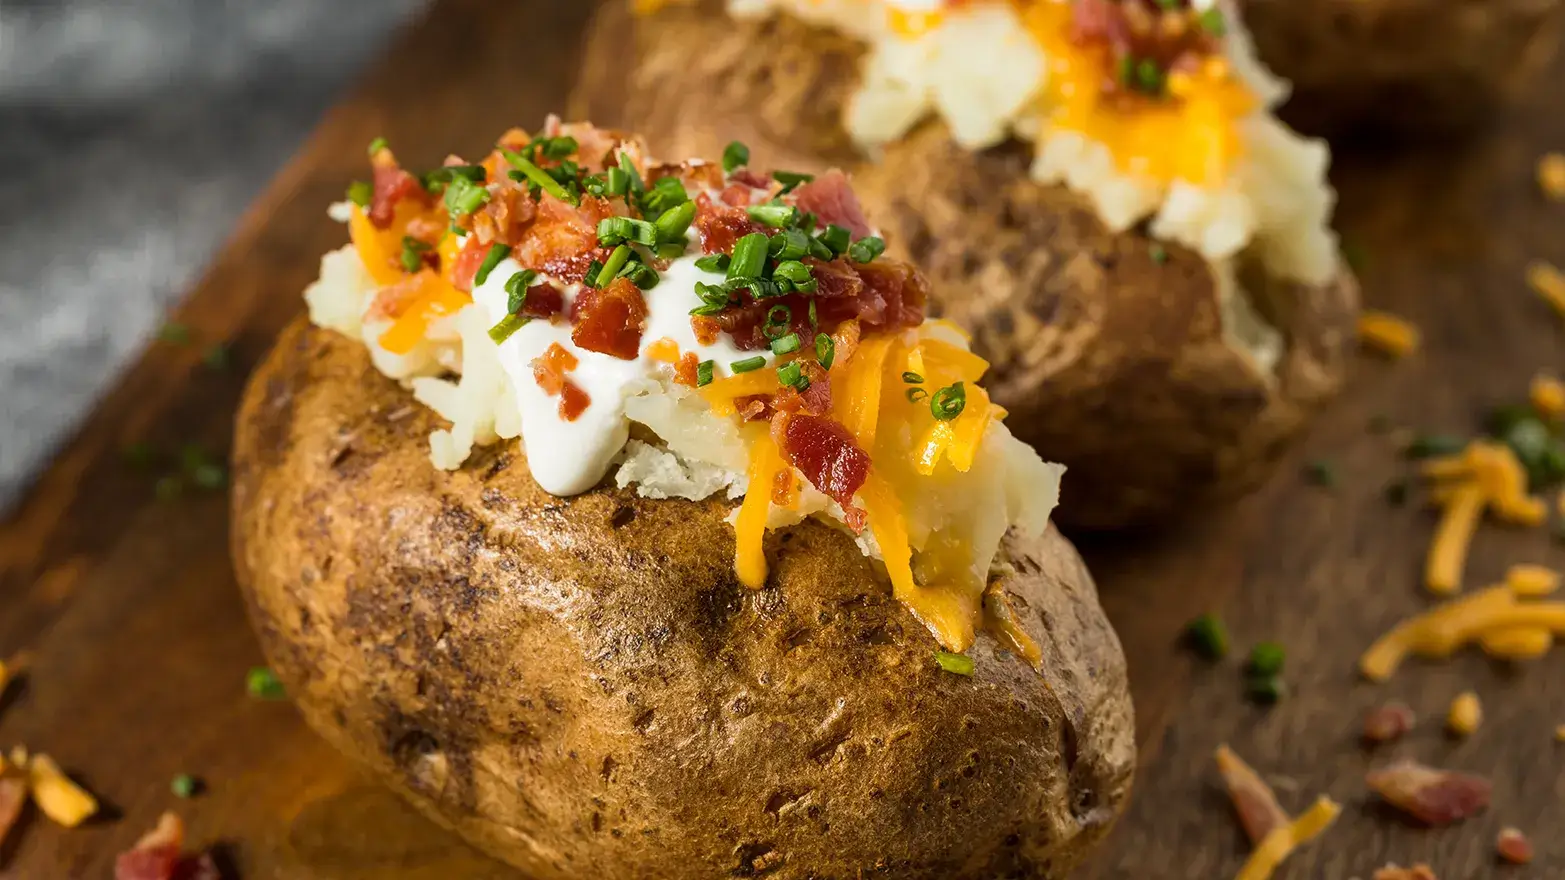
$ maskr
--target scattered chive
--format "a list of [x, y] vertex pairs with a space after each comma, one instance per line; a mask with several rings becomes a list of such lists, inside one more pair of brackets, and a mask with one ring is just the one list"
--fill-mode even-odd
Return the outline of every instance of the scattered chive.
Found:
[[714, 377], [715, 361], [711, 360], [701, 361], [697, 366], [696, 381], [697, 387], [702, 387], [711, 383]]
[[1222, 38], [1226, 33], [1226, 21], [1220, 9], [1213, 7], [1201, 13], [1199, 17], [1200, 27], [1213, 37]]
[[172, 778], [170, 789], [174, 795], [182, 799], [189, 799], [197, 793], [199, 784], [195, 777], [185, 773], [181, 773]]
[[630, 279], [640, 290], [652, 290], [660, 281], [662, 277], [650, 266], [635, 259], [626, 264], [618, 276]]
[[474, 183], [465, 176], [453, 176], [444, 193], [444, 202], [451, 217], [457, 218], [469, 215], [489, 201], [490, 193], [485, 187]]
[[738, 374], [749, 372], [765, 366], [766, 360], [764, 356], [755, 356], [731, 362], [730, 368], [733, 373]]
[[1186, 640], [1195, 652], [1204, 659], [1211, 661], [1221, 660], [1226, 655], [1228, 650], [1228, 640], [1225, 627], [1220, 619], [1208, 612], [1196, 618], [1187, 625], [1185, 631]]
[[489, 336], [496, 345], [502, 344], [519, 329], [529, 323], [531, 319], [514, 314], [508, 314], [487, 331]]
[[429, 245], [410, 236], [404, 236], [401, 243], [400, 264], [407, 273], [415, 273], [420, 269], [424, 262], [423, 254], [431, 249]]
[[798, 214], [797, 207], [779, 204], [763, 204], [746, 207], [746, 212], [751, 219], [769, 226], [779, 228], [786, 227], [796, 219]]
[[629, 259], [631, 251], [627, 245], [619, 244], [611, 253], [593, 280], [592, 286], [601, 288], [614, 279]]
[[774, 234], [769, 240], [769, 254], [774, 258], [780, 261], [797, 261], [811, 252], [809, 235], [798, 229], [786, 229]]
[[942, 421], [949, 421], [958, 417], [964, 409], [966, 397], [964, 384], [960, 381], [940, 389], [933, 394], [930, 401], [931, 410], [935, 419]]
[[818, 286], [809, 267], [803, 263], [795, 260], [788, 260], [778, 264], [773, 271], [774, 280], [787, 281], [795, 290], [806, 293], [814, 292]]
[[1383, 491], [1383, 495], [1387, 503], [1397, 507], [1406, 503], [1409, 490], [1408, 483], [1404, 480], [1398, 480], [1387, 485]]
[[624, 196], [628, 193], [630, 185], [630, 177], [626, 172], [617, 167], [610, 167], [606, 173], [605, 195], [612, 197]]
[[775, 305], [768, 310], [765, 323], [762, 329], [763, 335], [770, 340], [775, 340], [787, 333], [792, 320], [791, 307], [784, 305]]
[[1337, 483], [1337, 475], [1335, 467], [1330, 461], [1322, 459], [1309, 462], [1305, 468], [1304, 477], [1308, 483], [1325, 488], [1333, 488]]
[[748, 165], [750, 157], [750, 151], [746, 145], [738, 141], [732, 141], [725, 148], [722, 155], [722, 168], [726, 174], [731, 174], [735, 169]]
[[740, 239], [734, 247], [726, 277], [730, 279], [755, 278], [760, 276], [767, 257], [769, 242], [768, 237], [761, 233], [750, 233]]
[[1285, 682], [1278, 676], [1249, 676], [1246, 680], [1246, 694], [1251, 701], [1266, 706], [1274, 705], [1282, 700], [1287, 694], [1287, 688]]
[[154, 486], [154, 497], [160, 501], [172, 501], [178, 498], [183, 494], [184, 486], [182, 478], [176, 475], [168, 475], [158, 479]]
[[231, 353], [228, 345], [221, 343], [215, 343], [208, 348], [203, 356], [203, 363], [209, 368], [215, 370], [224, 370], [228, 368], [231, 362]]
[[902, 374], [902, 379], [905, 383], [912, 384], [922, 384], [925, 380], [920, 374], [910, 371], [904, 371]]
[[1408, 445], [1403, 455], [1409, 459], [1419, 459], [1456, 454], [1466, 447], [1466, 441], [1453, 435], [1428, 434], [1415, 437]]
[[223, 488], [227, 482], [227, 470], [221, 465], [213, 462], [205, 462], [190, 469], [190, 479], [197, 487], [207, 490], [217, 490]]
[[500, 153], [515, 170], [512, 175], [519, 171], [524, 178], [556, 198], [574, 205], [579, 204], [579, 199], [573, 195], [558, 181], [542, 169], [515, 151], [501, 148]]
[[375, 157], [381, 150], [389, 148], [389, 143], [385, 137], [376, 137], [370, 143], [368, 147], [368, 153], [371, 158]]
[[373, 185], [366, 181], [357, 180], [350, 183], [347, 189], [347, 198], [354, 204], [361, 208], [368, 208], [373, 198]]
[[787, 193], [801, 184], [814, 180], [814, 174], [778, 170], [773, 172], [772, 178], [783, 185], [782, 193]]
[[916, 403], [928, 398], [928, 392], [922, 387], [915, 386], [908, 389], [905, 393], [906, 399], [911, 403]]
[[1152, 243], [1149, 247], [1149, 256], [1155, 264], [1161, 265], [1166, 263], [1168, 259], [1168, 253], [1165, 247], [1159, 243]]
[[557, 137], [544, 139], [541, 148], [542, 154], [547, 158], [555, 160], [565, 159], [578, 151], [578, 143], [572, 136], [559, 136]]
[[797, 333], [790, 333], [775, 339], [771, 343], [771, 349], [774, 354], [781, 355], [791, 353], [798, 350], [802, 346], [802, 341]]
[[473, 284], [475, 288], [485, 282], [495, 267], [511, 253], [511, 247], [503, 243], [497, 242], [491, 245], [473, 280]]
[[782, 365], [777, 368], [777, 373], [779, 381], [782, 385], [792, 387], [800, 391], [806, 390], [810, 382], [804, 375], [801, 366], [796, 360]]
[[1164, 83], [1164, 75], [1155, 60], [1150, 59], [1142, 59], [1136, 64], [1135, 75], [1137, 84], [1141, 90], [1151, 95], [1162, 94]]
[[648, 246], [654, 246], [659, 239], [657, 229], [652, 223], [627, 217], [616, 216], [606, 218], [600, 221], [597, 227], [598, 242], [605, 247], [612, 247], [628, 242], [632, 242]]
[[266, 700], [279, 700], [285, 698], [286, 694], [281, 682], [270, 668], [265, 666], [258, 666], [250, 668], [246, 679], [248, 693], [253, 697]]
[[165, 323], [160, 329], [158, 335], [159, 340], [166, 343], [181, 345], [190, 343], [191, 335], [188, 326], [182, 323], [170, 321]]
[[937, 650], [934, 655], [937, 665], [946, 672], [963, 676], [972, 676], [974, 672], [974, 662], [972, 658], [966, 655]]
[[1135, 60], [1130, 54], [1123, 54], [1116, 60], [1115, 80], [1125, 86], [1130, 87], [1134, 85], [1135, 69]]
[[831, 336], [824, 333], [818, 333], [815, 339], [817, 361], [823, 369], [829, 369], [834, 361], [835, 349], [835, 343]]
[[830, 223], [817, 239], [823, 244], [829, 248], [833, 257], [839, 256], [848, 250], [851, 242], [851, 231], [841, 226]]
[[726, 271], [730, 263], [730, 257], [726, 254], [719, 253], [705, 256], [697, 259], [694, 265], [703, 272], [714, 273], [720, 273]]
[[885, 243], [881, 238], [874, 236], [868, 236], [853, 243], [848, 250], [849, 259], [855, 263], [869, 263], [885, 251]]
[[629, 156], [624, 151], [617, 154], [617, 166], [628, 178], [630, 192], [638, 194], [644, 192], [644, 183], [637, 169]]
[[812, 329], [818, 328], [818, 322], [817, 307], [815, 299], [811, 298], [808, 303], [808, 319]]
[[524, 307], [527, 293], [537, 276], [536, 271], [529, 269], [524, 269], [512, 274], [505, 283], [504, 289], [508, 295], [507, 306], [507, 313], [512, 316], [519, 315]]
[[1285, 651], [1281, 644], [1274, 641], [1264, 641], [1255, 645], [1250, 652], [1246, 667], [1247, 671], [1251, 674], [1259, 677], [1274, 677], [1282, 671], [1285, 660]]
[[663, 212], [654, 223], [657, 241], [662, 242], [683, 241], [696, 213], [695, 202], [687, 201]]

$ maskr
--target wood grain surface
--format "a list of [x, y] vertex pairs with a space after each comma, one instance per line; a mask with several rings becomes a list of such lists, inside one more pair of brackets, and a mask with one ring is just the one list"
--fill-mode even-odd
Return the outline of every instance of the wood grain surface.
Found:
[[[1130, 659], [1144, 761], [1134, 805], [1085, 876], [1095, 878], [1227, 877], [1240, 866], [1246, 847], [1213, 780], [1210, 750], [1226, 740], [1279, 785], [1285, 806], [1297, 810], [1325, 791], [1346, 805], [1340, 824], [1289, 862], [1280, 879], [1368, 877], [1383, 862], [1429, 861], [1442, 878], [1553, 878], [1565, 874], [1565, 756], [1552, 731], [1565, 720], [1565, 682], [1558, 655], [1519, 670], [1465, 656], [1447, 665], [1410, 664], [1385, 686], [1359, 682], [1353, 659], [1389, 623], [1428, 604], [1415, 585], [1434, 518], [1417, 504], [1388, 507], [1381, 489], [1402, 470], [1391, 441], [1366, 427], [1378, 415], [1409, 425], [1467, 432], [1487, 407], [1519, 398], [1535, 369], [1565, 369], [1565, 325], [1521, 284], [1523, 265], [1534, 256], [1565, 264], [1565, 209], [1538, 196], [1532, 164], [1544, 149], [1565, 147], [1565, 96], [1540, 94], [1479, 143], [1396, 154], [1339, 156], [1340, 228], [1369, 258], [1363, 274], [1367, 303], [1411, 317], [1424, 329], [1425, 350], [1403, 363], [1364, 358], [1346, 396], [1316, 426], [1304, 450], [1262, 491], [1231, 511], [1197, 514], [1168, 533], [1084, 545]], [[110, 877], [114, 857], [171, 806], [241, 877], [334, 880], [515, 876], [416, 816], [308, 732], [288, 704], [253, 700], [244, 691], [245, 670], [262, 660], [248, 629], [227, 560], [225, 499], [216, 492], [158, 501], [152, 487], [167, 467], [131, 468], [120, 450], [143, 441], [173, 456], [188, 443], [223, 451], [243, 376], [293, 314], [322, 254], [343, 237], [323, 209], [362, 168], [364, 143], [385, 134], [412, 165], [435, 164], [450, 150], [475, 152], [510, 124], [533, 125], [564, 102], [590, 3], [443, 0], [333, 112], [251, 210], [176, 317], [191, 327], [195, 345], [157, 344], [123, 377], [0, 529], [0, 652], [34, 651], [32, 674], [0, 704], [0, 745], [21, 742], [54, 756], [105, 800], [105, 816], [73, 831], [32, 816], [0, 850], [0, 877]], [[1400, 754], [1491, 776], [1496, 786], [1494, 807], [1461, 827], [1436, 832], [1406, 826], [1365, 796], [1363, 770]], [[1184, 622], [1204, 609], [1223, 611], [1239, 648], [1268, 637], [1287, 645], [1290, 698], [1268, 711], [1243, 702], [1237, 660], [1213, 667], [1191, 662], [1176, 647]], [[1469, 583], [1496, 580], [1511, 561], [1565, 563], [1544, 532], [1484, 527], [1473, 547]], [[1400, 745], [1371, 754], [1357, 744], [1364, 711], [1393, 697], [1408, 701], [1422, 716], [1418, 730]], [[1488, 722], [1468, 741], [1446, 739], [1438, 723], [1451, 697], [1469, 687], [1483, 696]], [[1528, 830], [1541, 852], [1531, 868], [1497, 868], [1492, 840], [1504, 824]], [[1329, 458], [1340, 476], [1333, 490], [1307, 485], [1298, 475], [1303, 461]], [[201, 777], [205, 791], [187, 803], [170, 794], [169, 780], [182, 771]], [[205, 345], [231, 344], [234, 364], [225, 371], [202, 366]]]

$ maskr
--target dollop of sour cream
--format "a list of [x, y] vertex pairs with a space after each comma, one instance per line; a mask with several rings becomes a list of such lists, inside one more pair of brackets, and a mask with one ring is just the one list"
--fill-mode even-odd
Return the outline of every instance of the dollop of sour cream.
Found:
[[[565, 286], [543, 274], [539, 278], [561, 287], [565, 305], [554, 320], [533, 319], [497, 346], [500, 361], [514, 387], [521, 419], [521, 437], [532, 474], [542, 488], [554, 495], [565, 496], [587, 491], [603, 478], [630, 435], [624, 401], [645, 391], [669, 365], [648, 356], [647, 348], [663, 339], [673, 340], [682, 356], [693, 352], [699, 361], [714, 360], [714, 376], [730, 375], [730, 363], [770, 352], [740, 350], [726, 333], [709, 345], [697, 340], [689, 312], [703, 303], [694, 288], [698, 282], [718, 283], [724, 275], [707, 272], [695, 266], [701, 252], [692, 232], [687, 253], [659, 272], [660, 282], [642, 294], [648, 311], [637, 359], [628, 360], [580, 348], [571, 339], [572, 326], [567, 317], [581, 284]], [[578, 365], [568, 379], [588, 395], [591, 403], [572, 421], [560, 417], [558, 397], [546, 394], [535, 377], [532, 362], [556, 344], [577, 358]], [[507, 280], [524, 267], [507, 257], [473, 291], [473, 297], [493, 325], [508, 315]]]

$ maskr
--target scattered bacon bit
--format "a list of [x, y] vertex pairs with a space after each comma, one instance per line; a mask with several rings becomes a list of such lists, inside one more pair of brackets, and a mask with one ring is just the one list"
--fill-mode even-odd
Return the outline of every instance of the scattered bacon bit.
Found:
[[544, 354], [533, 360], [532, 364], [535, 380], [541, 389], [549, 396], [560, 395], [566, 382], [566, 374], [577, 368], [579, 361], [573, 354], [557, 343], [552, 343]]
[[756, 421], [771, 418], [770, 397], [763, 394], [736, 399], [736, 409], [741, 418], [745, 421]]
[[839, 170], [832, 169], [801, 185], [794, 192], [796, 206], [801, 210], [816, 214], [821, 228], [829, 224], [834, 224], [847, 228], [856, 240], [873, 234], [857, 196], [853, 191], [845, 174]]
[[1449, 825], [1474, 815], [1488, 805], [1492, 787], [1488, 780], [1475, 776], [1430, 767], [1408, 760], [1401, 760], [1387, 767], [1367, 774], [1366, 782], [1379, 796], [1414, 819], [1428, 825], [1437, 827]]
[[539, 205], [527, 186], [503, 176], [490, 188], [491, 197], [480, 209], [467, 217], [457, 219], [458, 224], [470, 228], [480, 242], [487, 245], [496, 241], [515, 246], [523, 240], [533, 220], [537, 217]]
[[686, 353], [678, 359], [675, 369], [675, 379], [676, 383], [690, 387], [695, 387], [698, 380], [698, 373], [699, 359], [695, 353]]
[[773, 183], [772, 179], [746, 166], [735, 170], [730, 176], [730, 179], [756, 189], [769, 189]]
[[[664, 163], [651, 166], [647, 169], [646, 180], [656, 181], [664, 177], [674, 177], [680, 180], [688, 190], [720, 190], [725, 184], [723, 171], [719, 164], [700, 160], [688, 160], [680, 163]], [[735, 179], [739, 179], [739, 174], [734, 174]]]
[[1531, 842], [1520, 830], [1513, 827], [1506, 827], [1499, 832], [1496, 842], [1496, 851], [1500, 858], [1508, 863], [1520, 865], [1528, 864], [1533, 860], [1534, 852]]
[[178, 816], [171, 812], [164, 812], [156, 827], [141, 838], [132, 849], [120, 854], [115, 862], [115, 880], [220, 880], [220, 874], [210, 855], [206, 853], [188, 855], [183, 853], [184, 827]]
[[752, 202], [754, 190], [747, 185], [735, 183], [724, 188], [719, 195], [719, 199], [722, 203], [731, 207], [742, 208], [748, 207]]
[[537, 216], [513, 254], [518, 263], [569, 283], [578, 283], [582, 281], [592, 260], [606, 258], [608, 251], [598, 245], [596, 229], [599, 221], [616, 214], [614, 207], [605, 199], [590, 196], [583, 198], [578, 208], [546, 195], [538, 205]]
[[736, 242], [745, 235], [755, 232], [769, 232], [768, 227], [751, 219], [743, 209], [712, 200], [708, 194], [702, 193], [695, 197], [696, 213], [693, 223], [701, 242], [702, 252], [706, 254], [731, 252]]
[[0, 845], [4, 842], [5, 838], [20, 816], [27, 799], [27, 781], [22, 775], [11, 773], [0, 777]]
[[698, 342], [704, 346], [710, 346], [717, 341], [722, 330], [721, 325], [712, 318], [700, 315], [689, 318], [692, 330]]
[[564, 304], [562, 291], [547, 283], [540, 283], [528, 288], [526, 297], [520, 314], [527, 317], [542, 319], [551, 319], [562, 311]]
[[1375, 872], [1372, 880], [1439, 880], [1428, 865], [1420, 863], [1408, 868], [1403, 868], [1394, 864], [1389, 864]]
[[1226, 745], [1220, 745], [1216, 753], [1217, 765], [1240, 822], [1252, 844], [1257, 846], [1273, 830], [1288, 826], [1291, 820], [1279, 804], [1273, 791], [1246, 762], [1241, 759]]
[[641, 290], [627, 278], [617, 278], [604, 289], [585, 288], [573, 302], [571, 312], [573, 326], [572, 339], [578, 347], [626, 360], [638, 358], [643, 329], [648, 312]]
[[488, 246], [481, 243], [477, 237], [470, 237], [453, 262], [451, 280], [454, 287], [465, 292], [472, 292], [476, 275], [488, 252]]
[[1416, 720], [1412, 709], [1404, 703], [1392, 702], [1372, 710], [1365, 718], [1363, 734], [1363, 738], [1367, 743], [1379, 744], [1397, 740], [1412, 730]]
[[558, 409], [558, 413], [562, 420], [573, 423], [587, 409], [591, 402], [590, 396], [584, 391], [568, 379], [563, 382]]
[[852, 497], [864, 483], [870, 466], [870, 457], [857, 444], [852, 434], [840, 424], [828, 418], [805, 414], [790, 414], [773, 422], [773, 433], [786, 460], [800, 471], [817, 489], [835, 500], [845, 509], [852, 508]]
[[432, 197], [412, 174], [400, 168], [389, 149], [383, 149], [373, 157], [373, 196], [367, 215], [373, 225], [381, 229], [390, 228], [397, 204], [406, 199], [416, 200], [427, 207], [433, 204]]

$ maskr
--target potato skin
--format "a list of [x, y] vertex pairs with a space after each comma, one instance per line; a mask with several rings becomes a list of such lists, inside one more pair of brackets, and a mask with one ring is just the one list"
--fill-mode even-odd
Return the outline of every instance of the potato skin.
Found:
[[1045, 659], [1039, 672], [980, 637], [974, 679], [938, 671], [932, 638], [889, 594], [845, 535], [813, 521], [767, 538], [773, 574], [765, 590], [747, 591], [732, 574], [733, 543], [724, 502], [651, 501], [611, 487], [558, 499], [536, 486], [515, 443], [485, 451], [452, 474], [429, 465], [424, 438], [440, 421], [372, 368], [361, 345], [299, 321], [254, 374], [237, 417], [232, 542], [240, 583], [266, 653], [311, 725], [342, 751], [361, 760], [428, 815], [535, 877], [698, 878], [1060, 878], [1105, 834], [1127, 799], [1136, 750], [1123, 656], [1076, 551], [1052, 529], [1038, 541], [1008, 540], [1005, 588]]
[[651, 16], [633, 16], [623, 3], [608, 3], [598, 10], [571, 115], [644, 133], [658, 156], [716, 155], [731, 138], [748, 142], [755, 163], [814, 171], [834, 165], [849, 170], [868, 217], [884, 231], [892, 254], [919, 264], [932, 281], [931, 313], [952, 319], [974, 333], [974, 349], [993, 365], [984, 384], [1011, 414], [1006, 424], [1045, 458], [1068, 465], [1057, 520], [1071, 528], [1103, 530], [1167, 521], [1196, 505], [1230, 499], [1260, 485], [1313, 412], [1340, 388], [1353, 340], [1358, 286], [1346, 268], [1335, 283], [1318, 288], [1246, 278], [1257, 309], [1284, 335], [1287, 348], [1273, 377], [1225, 342], [1217, 284], [1205, 259], [1181, 246], [1157, 243], [1139, 229], [1112, 234], [1084, 199], [1060, 186], [1040, 186], [1028, 177], [1030, 150], [1017, 142], [975, 154], [956, 146], [941, 123], [928, 122], [866, 162], [840, 124], [841, 109], [855, 86], [859, 43], [785, 16], [739, 23], [722, 16], [718, 2], [700, 9], [675, 6]]
[[1255, 39], [1259, 55], [1277, 74], [1292, 81], [1294, 90], [1283, 114], [1303, 131], [1336, 136], [1353, 133], [1456, 134], [1477, 126], [1538, 78], [1555, 53], [1565, 18], [1565, 2], [1554, 0], [1241, 0], [1245, 20]]

